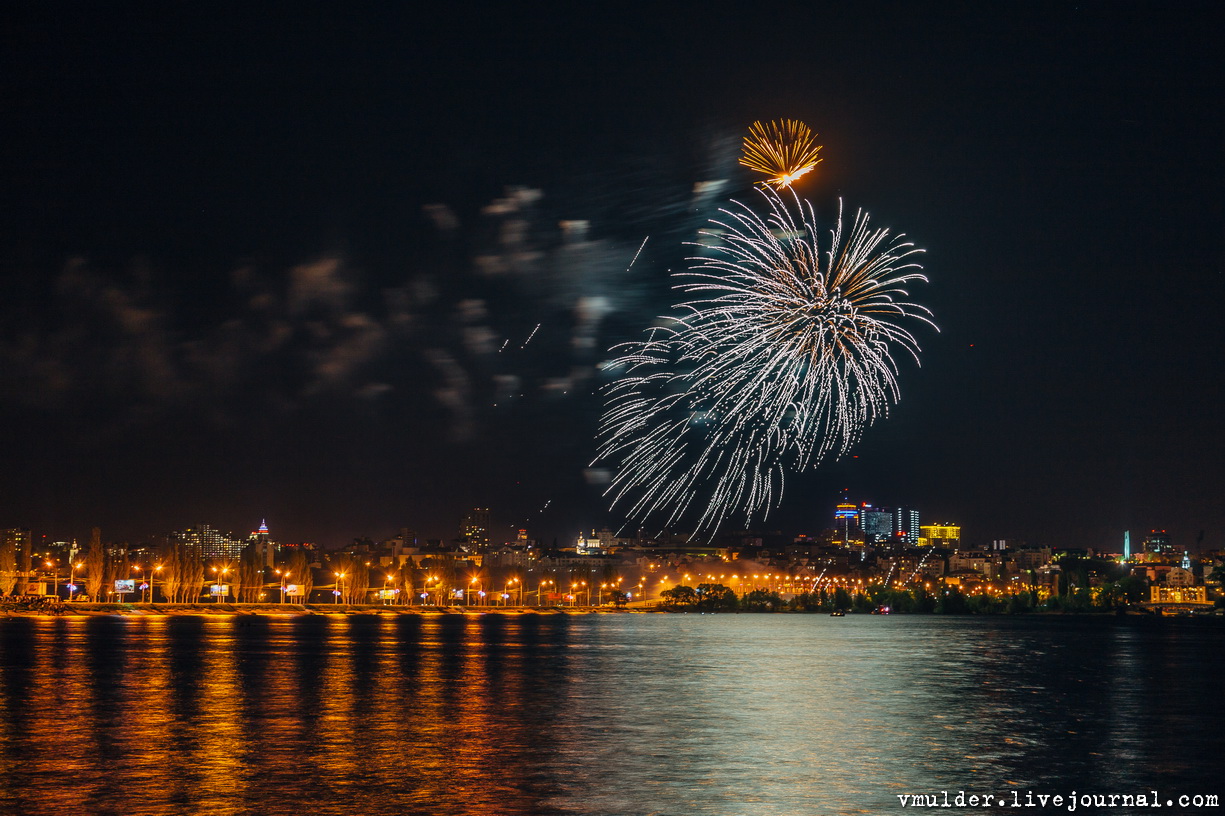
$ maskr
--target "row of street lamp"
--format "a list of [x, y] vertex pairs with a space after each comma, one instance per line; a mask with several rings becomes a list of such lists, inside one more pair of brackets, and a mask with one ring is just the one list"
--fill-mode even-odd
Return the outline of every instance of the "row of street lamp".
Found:
[[[525, 596], [536, 595], [536, 606], [542, 606], [545, 592], [557, 592], [559, 585], [555, 579], [541, 578], [534, 593], [527, 589], [524, 581], [517, 577], [507, 578], [500, 593], [488, 593], [480, 576], [472, 576], [466, 589], [454, 590], [456, 597], [475, 605], [489, 605], [491, 599], [504, 605], [518, 594], [517, 605], [522, 607]], [[585, 605], [590, 605], [592, 589], [596, 589], [596, 604], [602, 605], [605, 591], [620, 591], [622, 581], [619, 577], [615, 582], [589, 583], [585, 581], [572, 581], [569, 593], [561, 597], [574, 607], [580, 594], [585, 596]], [[772, 573], [744, 575], [754, 587], [771, 586], [781, 579], [785, 585], [793, 582], [820, 584], [820, 576], [815, 580]], [[419, 597], [424, 606], [432, 593], [441, 596], [443, 590], [440, 576], [428, 575]], [[152, 602], [156, 575], [164, 568], [159, 564], [149, 567], [148, 580], [140, 585], [141, 595]], [[285, 603], [293, 586], [290, 582], [292, 571], [276, 569], [280, 587], [280, 602]], [[70, 563], [69, 590], [68, 600], [72, 601], [78, 589], [74, 573], [85, 566], [83, 561]], [[340, 604], [344, 594], [344, 580], [350, 576], [344, 572], [333, 572], [336, 581], [333, 591], [335, 602]], [[212, 566], [216, 586], [224, 587], [226, 576], [234, 570], [228, 566]], [[386, 574], [380, 599], [385, 604], [394, 599], [388, 591], [388, 585], [396, 581], [396, 575]], [[830, 579], [826, 584], [863, 586], [863, 580], [848, 582], [844, 579]], [[636, 585], [639, 599], [646, 599], [646, 580], [642, 579]], [[678, 577], [687, 583], [702, 576], [684, 574]], [[740, 575], [721, 575], [717, 578], [740, 582]], [[217, 603], [223, 598], [221, 590], [212, 592]], [[55, 570], [56, 564], [49, 560], [44, 562], [48, 569]], [[662, 590], [670, 581], [665, 576], [659, 582]], [[142, 575], [145, 569], [137, 564], [133, 569]], [[58, 574], [53, 572], [53, 582], [58, 585]], [[707, 574], [706, 579], [715, 580], [716, 576]]]

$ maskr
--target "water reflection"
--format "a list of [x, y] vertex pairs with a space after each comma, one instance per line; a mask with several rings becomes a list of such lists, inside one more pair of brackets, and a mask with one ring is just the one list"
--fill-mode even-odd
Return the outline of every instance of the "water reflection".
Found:
[[968, 789], [1061, 792], [1169, 788], [1171, 792], [1220, 793], [1210, 760], [1225, 754], [1225, 716], [1215, 704], [1225, 653], [1219, 622], [1053, 618], [964, 619], [791, 616], [570, 616], [529, 615], [318, 615], [299, 617], [121, 617], [0, 619], [0, 813], [285, 814], [412, 813], [580, 814], [881, 813], [895, 810], [897, 793]]

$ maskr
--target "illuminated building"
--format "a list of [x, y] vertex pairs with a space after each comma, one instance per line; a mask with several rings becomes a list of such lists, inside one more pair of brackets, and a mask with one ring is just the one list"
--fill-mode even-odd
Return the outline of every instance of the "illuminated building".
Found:
[[845, 499], [836, 506], [834, 515], [835, 529], [841, 536], [842, 544], [849, 546], [852, 539], [852, 535], [858, 532], [858, 521], [859, 509], [857, 505]]
[[186, 546], [199, 551], [203, 558], [215, 560], [219, 559], [234, 560], [239, 557], [244, 546], [245, 542], [228, 534], [224, 534], [206, 524], [201, 524], [194, 528], [190, 528], [174, 534], [175, 539]]
[[891, 511], [884, 508], [874, 508], [871, 504], [865, 503], [860, 506], [858, 513], [858, 523], [865, 537], [865, 541], [869, 543], [880, 543], [888, 540], [893, 532], [893, 517]]
[[917, 546], [920, 534], [919, 512], [913, 508], [899, 507], [893, 511], [893, 524], [892, 531], [894, 540]]
[[461, 522], [460, 531], [461, 537], [472, 546], [479, 550], [483, 550], [488, 547], [489, 539], [490, 511], [488, 507], [474, 507], [466, 514]]
[[16, 559], [16, 565], [18, 570], [25, 572], [30, 570], [32, 550], [32, 534], [29, 528], [9, 528], [0, 532], [0, 539], [6, 547], [11, 547]]
[[998, 554], [985, 551], [959, 551], [952, 554], [948, 560], [949, 570], [953, 572], [962, 571], [972, 571], [990, 579], [996, 578], [1002, 570], [1003, 564], [1002, 557]]
[[843, 501], [836, 506], [835, 514], [835, 520], [840, 524], [849, 519], [856, 519], [859, 513], [859, 509], [855, 504], [848, 501]]
[[269, 567], [274, 566], [276, 545], [272, 540], [265, 520], [261, 520], [261, 523], [257, 531], [252, 532], [248, 538], [248, 544], [252, 545], [260, 562], [265, 566]]
[[1153, 584], [1150, 588], [1150, 604], [1209, 604], [1206, 587], [1202, 586], [1184, 586], [1186, 587]]
[[930, 546], [948, 549], [958, 549], [960, 542], [960, 526], [945, 522], [947, 523], [941, 524], [924, 525], [920, 527], [920, 534], [918, 542], [920, 546]]
[[577, 537], [575, 549], [577, 555], [603, 555], [602, 542], [593, 529], [591, 536], [585, 536], [581, 534]]
[[1174, 567], [1165, 572], [1164, 582], [1167, 586], [1176, 587], [1188, 587], [1196, 585], [1194, 575], [1190, 568]]
[[1174, 550], [1170, 537], [1166, 530], [1151, 530], [1142, 543], [1143, 552], [1148, 553], [1164, 555], [1173, 554]]

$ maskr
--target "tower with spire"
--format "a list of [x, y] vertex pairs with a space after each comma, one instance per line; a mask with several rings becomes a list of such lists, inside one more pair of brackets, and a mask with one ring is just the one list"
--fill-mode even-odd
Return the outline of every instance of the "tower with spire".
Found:
[[270, 533], [265, 519], [262, 519], [257, 531], [251, 533], [248, 539], [248, 544], [252, 546], [257, 554], [261, 563], [265, 566], [270, 567], [274, 566], [276, 545], [271, 539]]

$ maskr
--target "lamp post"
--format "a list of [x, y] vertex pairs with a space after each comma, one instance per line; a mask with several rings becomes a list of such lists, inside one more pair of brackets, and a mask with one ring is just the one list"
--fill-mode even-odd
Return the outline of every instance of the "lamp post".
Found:
[[537, 598], [538, 606], [543, 606], [542, 593], [545, 586], [555, 585], [555, 581], [551, 579], [542, 579], [538, 584]]
[[226, 592], [226, 587], [224, 583], [226, 574], [231, 570], [227, 567], [223, 567], [219, 568], [215, 566], [211, 570], [216, 574], [218, 591], [215, 596], [215, 602], [220, 604], [222, 595]]
[[70, 564], [69, 602], [73, 601], [73, 595], [76, 591], [75, 578], [75, 570], [83, 566], [83, 564], [79, 562]]
[[286, 602], [287, 586], [287, 581], [291, 574], [288, 570], [283, 571], [278, 569], [274, 571], [280, 578], [280, 603], [283, 604]]
[[48, 569], [52, 571], [52, 587], [53, 593], [58, 601], [58, 575], [54, 564], [51, 560], [47, 560], [44, 562]]
[[389, 599], [387, 590], [388, 584], [393, 580], [393, 576], [385, 574], [385, 578], [383, 590], [383, 605], [387, 607]]
[[334, 599], [336, 604], [340, 603], [341, 598], [343, 595], [343, 580], [345, 577], [345, 573], [334, 573], [334, 575], [337, 579], [334, 592]]

